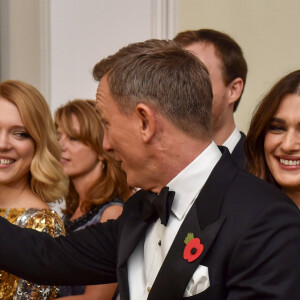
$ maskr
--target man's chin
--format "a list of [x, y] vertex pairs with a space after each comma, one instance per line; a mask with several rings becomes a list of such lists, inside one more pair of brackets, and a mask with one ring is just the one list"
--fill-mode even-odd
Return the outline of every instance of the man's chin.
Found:
[[127, 184], [131, 187], [139, 189], [144, 189], [141, 186], [140, 182], [139, 182], [130, 176], [130, 173], [129, 175], [125, 172], [127, 176]]

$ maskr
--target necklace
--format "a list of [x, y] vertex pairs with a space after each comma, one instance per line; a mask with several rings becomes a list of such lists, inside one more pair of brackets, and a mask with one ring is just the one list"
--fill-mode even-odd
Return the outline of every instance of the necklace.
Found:
[[64, 224], [66, 232], [66, 233], [70, 233], [74, 231], [78, 228], [84, 225], [89, 221], [99, 212], [103, 205], [97, 205], [99, 206], [94, 206], [90, 211], [74, 220], [70, 220], [71, 216], [69, 215], [65, 216], [64, 219]]

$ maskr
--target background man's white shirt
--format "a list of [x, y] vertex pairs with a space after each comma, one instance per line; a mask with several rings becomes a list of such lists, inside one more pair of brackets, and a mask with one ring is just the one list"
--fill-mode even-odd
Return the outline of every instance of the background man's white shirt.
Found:
[[232, 153], [237, 144], [241, 138], [241, 134], [237, 128], [235, 128], [231, 135], [228, 138], [223, 144], [223, 146], [227, 147], [230, 153]]

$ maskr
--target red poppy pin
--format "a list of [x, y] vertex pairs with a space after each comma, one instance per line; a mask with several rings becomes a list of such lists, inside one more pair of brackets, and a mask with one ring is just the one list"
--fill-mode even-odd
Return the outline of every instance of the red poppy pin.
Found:
[[193, 233], [188, 233], [184, 241], [184, 242], [186, 245], [184, 249], [183, 256], [183, 258], [189, 262], [192, 262], [198, 258], [202, 253], [204, 249], [204, 246], [201, 242], [199, 238], [195, 238]]

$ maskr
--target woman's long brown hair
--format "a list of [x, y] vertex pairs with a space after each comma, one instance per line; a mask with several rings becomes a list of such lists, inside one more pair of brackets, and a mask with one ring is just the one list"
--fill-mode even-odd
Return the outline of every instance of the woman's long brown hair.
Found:
[[[117, 197], [125, 201], [132, 193], [134, 190], [127, 185], [126, 175], [121, 169], [118, 163], [103, 150], [102, 144], [104, 132], [101, 122], [95, 107], [95, 101], [91, 100], [87, 100], [75, 99], [77, 100], [70, 101], [66, 104], [58, 109], [55, 114], [55, 124], [56, 130], [59, 126], [65, 131], [67, 135], [74, 137], [93, 148], [97, 154], [104, 156], [102, 176], [91, 186], [86, 196], [86, 200], [81, 204], [81, 210], [86, 213], [94, 206], [106, 203], [111, 201]], [[73, 215], [79, 204], [79, 197], [72, 182], [70, 179], [69, 190], [66, 199], [66, 208], [64, 213], [71, 215]], [[75, 116], [79, 123], [80, 129], [78, 133], [72, 126], [72, 117]]]
[[265, 158], [264, 149], [264, 144], [265, 136], [271, 123], [272, 119], [283, 99], [283, 98], [289, 94], [295, 94], [300, 95], [300, 69], [287, 75], [277, 82], [265, 96], [258, 105], [251, 121], [244, 147], [248, 160], [248, 166], [249, 172], [260, 178], [277, 185], [277, 184], [270, 171]]

